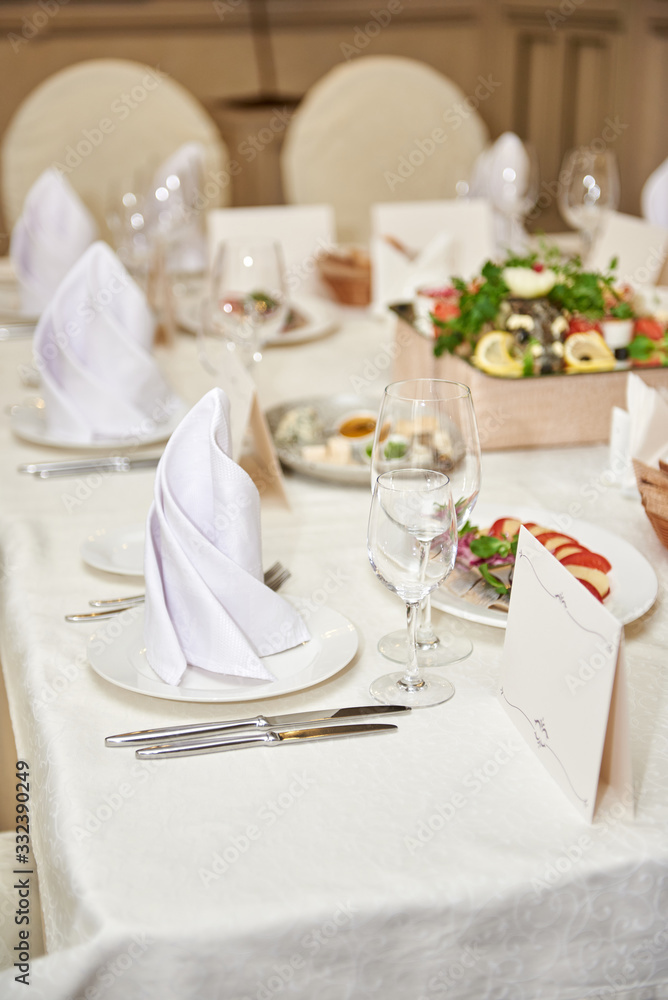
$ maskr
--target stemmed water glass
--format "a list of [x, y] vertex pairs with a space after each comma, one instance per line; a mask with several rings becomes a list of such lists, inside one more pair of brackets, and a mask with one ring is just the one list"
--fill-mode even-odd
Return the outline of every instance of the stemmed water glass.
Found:
[[261, 360], [264, 344], [281, 330], [286, 321], [288, 310], [281, 248], [275, 241], [229, 240], [219, 246], [212, 269], [208, 294], [203, 307], [202, 327], [204, 335], [228, 343], [238, 350], [247, 367]]
[[[378, 418], [371, 454], [371, 481], [373, 487], [378, 476], [388, 471], [406, 468], [419, 468], [441, 472], [449, 477], [459, 529], [464, 525], [476, 502], [480, 486], [481, 461], [480, 444], [470, 388], [460, 383], [437, 379], [411, 379], [392, 383], [386, 387]], [[430, 598], [426, 596], [421, 608], [417, 632], [418, 659], [422, 667], [440, 667], [465, 658], [472, 652], [471, 641], [449, 634], [437, 635], [432, 628]], [[377, 648], [386, 657], [396, 662], [406, 663], [407, 649], [405, 632], [401, 631], [382, 636]]]
[[485, 166], [489, 196], [497, 215], [497, 242], [499, 246], [517, 252], [525, 251], [528, 238], [523, 223], [524, 218], [536, 203], [539, 192], [539, 169], [536, 149], [530, 141], [523, 141], [513, 133], [504, 133], [494, 144], [489, 153]]
[[441, 583], [453, 568], [457, 549], [457, 523], [449, 480], [443, 473], [422, 469], [400, 469], [379, 475], [374, 488], [368, 526], [368, 554], [373, 571], [385, 585], [404, 600], [407, 610], [407, 659], [403, 670], [385, 675], [374, 681], [370, 687], [370, 694], [383, 704], [400, 704], [415, 707], [426, 707], [446, 701], [454, 695], [454, 687], [448, 680], [433, 673], [428, 679], [421, 674], [417, 658], [416, 643], [417, 620], [420, 602]]
[[564, 220], [579, 230], [582, 242], [582, 259], [586, 260], [599, 233], [607, 211], [617, 209], [619, 201], [619, 179], [616, 158], [611, 149], [597, 150], [591, 147], [580, 147], [570, 151], [565, 155], [560, 173], [558, 203]]

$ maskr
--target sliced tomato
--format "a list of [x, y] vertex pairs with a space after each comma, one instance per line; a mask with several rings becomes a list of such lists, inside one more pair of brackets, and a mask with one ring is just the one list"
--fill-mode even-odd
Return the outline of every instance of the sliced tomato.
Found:
[[505, 538], [512, 539], [518, 532], [522, 522], [513, 518], [504, 517], [496, 520], [488, 531], [489, 535], [499, 538]]
[[535, 538], [551, 551], [559, 544], [571, 543], [578, 544], [577, 541], [570, 536], [567, 536], [560, 532], [551, 531], [547, 531], [536, 535]]
[[565, 568], [576, 577], [582, 581], [587, 581], [596, 589], [601, 599], [605, 598], [608, 594], [610, 590], [609, 582], [605, 573], [594, 568], [587, 567], [580, 565], [569, 564]]
[[575, 333], [585, 332], [593, 330], [601, 334], [602, 336], [602, 329], [599, 323], [587, 319], [582, 317], [575, 317], [570, 320], [568, 328], [565, 335], [567, 337]]
[[609, 561], [603, 555], [586, 550], [581, 550], [583, 551], [566, 556], [561, 560], [564, 566], [573, 565], [583, 566], [595, 569], [607, 574], [611, 571], [612, 567]]
[[643, 317], [636, 319], [634, 327], [634, 336], [645, 336], [655, 341], [659, 341], [663, 339], [664, 333], [664, 326], [657, 320], [650, 317]]
[[558, 546], [551, 551], [555, 557], [561, 561], [566, 556], [578, 552], [589, 551], [577, 543], [572, 543], [568, 542]]
[[603, 604], [603, 599], [596, 588], [588, 581], [580, 578], [580, 583], [596, 598]]
[[459, 316], [460, 312], [459, 306], [454, 302], [436, 301], [432, 310], [432, 314], [439, 319], [445, 321]]

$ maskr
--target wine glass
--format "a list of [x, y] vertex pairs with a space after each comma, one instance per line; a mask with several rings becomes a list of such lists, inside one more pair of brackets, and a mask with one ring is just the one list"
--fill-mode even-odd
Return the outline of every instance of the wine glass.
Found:
[[385, 586], [403, 599], [407, 609], [407, 660], [403, 670], [382, 676], [370, 685], [370, 695], [383, 704], [400, 704], [412, 707], [426, 707], [444, 702], [453, 696], [454, 688], [449, 680], [432, 674], [428, 680], [421, 675], [417, 659], [416, 642], [417, 621], [420, 602], [441, 583], [453, 568], [457, 549], [457, 526], [453, 500], [448, 477], [440, 472], [423, 469], [399, 469], [384, 473], [377, 478], [372, 498], [367, 537], [369, 560], [374, 571]]
[[497, 245], [518, 253], [526, 249], [528, 238], [522, 221], [536, 203], [539, 192], [539, 169], [536, 149], [531, 142], [521, 140], [516, 134], [509, 132], [501, 135], [489, 151], [484, 166], [489, 196], [496, 213]]
[[283, 261], [280, 246], [272, 241], [234, 240], [225, 241], [218, 249], [212, 270], [208, 297], [204, 304], [203, 321], [204, 334], [225, 340], [239, 351], [244, 362], [248, 367], [261, 360], [264, 344], [281, 330], [287, 318], [288, 306], [285, 290]]
[[619, 201], [619, 178], [615, 154], [610, 149], [598, 150], [588, 147], [580, 147], [570, 151], [565, 155], [560, 172], [558, 202], [560, 211], [565, 221], [580, 231], [582, 243], [582, 259], [586, 259], [601, 228], [607, 211], [617, 209]]
[[[371, 479], [373, 485], [380, 474], [399, 468], [424, 468], [447, 474], [450, 480], [459, 529], [466, 522], [476, 502], [480, 486], [481, 459], [479, 437], [470, 389], [461, 383], [436, 379], [411, 379], [392, 383], [386, 387], [381, 405], [371, 452]], [[428, 595], [422, 605], [417, 632], [418, 656], [421, 667], [439, 667], [466, 658], [473, 649], [468, 638], [447, 634], [439, 637], [431, 626], [431, 605]], [[386, 657], [396, 662], [406, 662], [407, 651], [405, 631], [390, 633], [379, 640], [378, 649]]]

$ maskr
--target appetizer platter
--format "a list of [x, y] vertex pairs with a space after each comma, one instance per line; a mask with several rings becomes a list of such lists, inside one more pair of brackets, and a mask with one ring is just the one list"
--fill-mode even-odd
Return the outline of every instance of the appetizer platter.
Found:
[[554, 512], [522, 507], [509, 511], [497, 505], [477, 505], [470, 521], [461, 530], [455, 570], [432, 596], [432, 606], [470, 621], [505, 628], [512, 585], [512, 572], [518, 532], [522, 523], [620, 622], [625, 624], [641, 616], [653, 605], [658, 589], [658, 580], [650, 564], [632, 545], [605, 529], [584, 520], [567, 518]]
[[442, 288], [420, 289], [414, 307], [417, 329], [434, 338], [434, 355], [450, 353], [462, 358], [490, 376], [513, 379], [559, 374], [581, 374], [652, 367], [668, 367], [668, 314], [661, 299], [652, 304], [645, 293], [619, 281], [616, 276], [617, 261], [613, 258], [606, 272], [586, 271], [578, 257], [563, 260], [557, 248], [546, 247], [525, 256], [510, 255], [500, 262], [487, 261], [478, 276], [468, 282], [455, 277]]
[[341, 394], [328, 397], [310, 397], [278, 405], [268, 410], [266, 416], [279, 459], [289, 469], [311, 478], [351, 485], [362, 485], [370, 489], [370, 447], [374, 436], [379, 403], [377, 399], [351, 394]]

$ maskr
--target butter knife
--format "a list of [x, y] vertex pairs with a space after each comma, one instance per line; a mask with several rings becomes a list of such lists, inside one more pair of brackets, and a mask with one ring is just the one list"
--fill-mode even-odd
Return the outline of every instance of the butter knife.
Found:
[[156, 468], [161, 456], [150, 456], [131, 458], [123, 456], [105, 457], [96, 458], [77, 459], [57, 462], [32, 463], [18, 466], [18, 471], [42, 478], [73, 475], [89, 471], [103, 471], [124, 473], [137, 469]]
[[313, 724], [380, 715], [386, 715], [409, 711], [410, 707], [398, 705], [368, 705], [337, 709], [308, 711], [268, 717], [261, 715], [252, 718], [191, 724], [138, 731], [111, 736], [105, 739], [105, 745], [110, 747], [121, 746], [140, 746], [161, 744], [167, 741], [197, 739], [234, 730], [274, 731], [283, 728], [290, 729], [302, 724]]
[[145, 747], [135, 751], [135, 756], [142, 759], [154, 759], [162, 757], [184, 757], [258, 746], [272, 746], [337, 739], [354, 736], [371, 735], [396, 731], [398, 727], [390, 724], [356, 724], [343, 726], [292, 729], [281, 732], [271, 729], [265, 732], [255, 733], [238, 733], [225, 738], [165, 744]]

